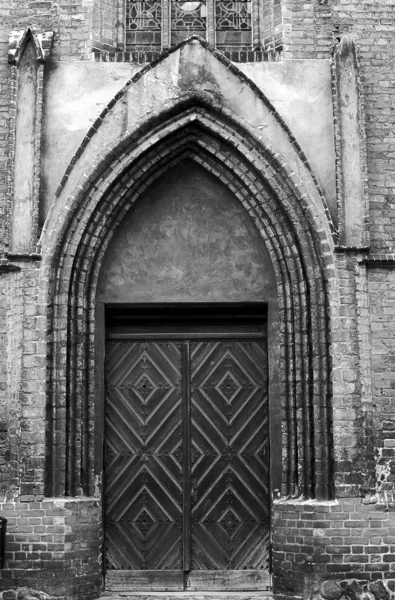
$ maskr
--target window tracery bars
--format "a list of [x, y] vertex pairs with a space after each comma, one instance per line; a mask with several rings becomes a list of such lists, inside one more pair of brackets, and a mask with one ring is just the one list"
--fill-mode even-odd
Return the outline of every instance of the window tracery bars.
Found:
[[162, 4], [161, 0], [127, 0], [126, 7], [126, 46], [151, 46], [160, 47], [162, 42], [161, 38], [162, 24]]
[[246, 47], [250, 47], [252, 43], [252, 2], [248, 0], [228, 1], [230, 0], [216, 0], [215, 5], [216, 37], [216, 42], [217, 46]]
[[207, 19], [207, 11], [206, 0], [197, 1], [171, 0], [171, 44], [173, 45], [195, 34], [199, 35], [206, 39]]
[[143, 47], [164, 48], [177, 43], [195, 34], [199, 35], [221, 48], [248, 49], [259, 45], [259, 3], [248, 0], [126, 0], [125, 29], [126, 47]]

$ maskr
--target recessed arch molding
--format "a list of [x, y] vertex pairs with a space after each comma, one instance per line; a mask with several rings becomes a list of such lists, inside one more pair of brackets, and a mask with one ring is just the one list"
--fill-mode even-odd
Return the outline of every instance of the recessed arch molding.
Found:
[[332, 497], [332, 460], [329, 331], [327, 288], [331, 273], [330, 254], [333, 242], [329, 222], [323, 222], [321, 214], [274, 150], [263, 146], [248, 131], [207, 106], [194, 100], [161, 118], [157, 123], [122, 141], [116, 151], [110, 150], [103, 160], [69, 200], [58, 235], [48, 226], [43, 235], [43, 267], [49, 280], [50, 328], [51, 340], [48, 357], [48, 428], [47, 451], [48, 475], [47, 495], [95, 495], [98, 469], [95, 463], [97, 410], [95, 402], [95, 300], [98, 275], [105, 251], [116, 229], [141, 193], [169, 168], [187, 157], [194, 160], [221, 180], [239, 199], [255, 223], [270, 254], [275, 273], [280, 317], [279, 337], [282, 440], [282, 496], [327, 499]]

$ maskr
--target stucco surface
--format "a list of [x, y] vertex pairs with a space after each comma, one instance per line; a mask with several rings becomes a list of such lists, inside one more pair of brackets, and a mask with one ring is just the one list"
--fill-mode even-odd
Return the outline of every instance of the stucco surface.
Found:
[[[212, 55], [198, 45], [188, 45], [167, 58], [148, 73], [136, 84], [131, 85], [126, 96], [118, 102], [112, 121], [103, 124], [107, 139], [112, 141], [115, 136], [122, 137], [127, 129], [131, 130], [144, 119], [155, 114], [176, 99], [193, 92], [224, 103], [228, 108], [251, 125], [264, 141], [276, 141], [275, 149], [288, 154], [287, 141], [273, 120], [267, 118], [255, 94]], [[87, 132], [106, 105], [137, 71], [139, 67], [124, 63], [94, 63], [82, 62], [52, 64], [46, 75], [44, 117], [44, 144], [42, 180], [42, 219], [44, 219], [64, 172]], [[330, 61], [294, 61], [242, 64], [237, 65], [264, 93], [287, 124], [310, 162], [330, 206], [333, 219], [335, 206], [334, 151], [331, 100]], [[292, 167], [297, 171], [298, 167], [295, 161]]]
[[48, 207], [53, 200], [54, 195], [64, 173], [87, 132], [104, 108], [112, 98], [142, 66], [126, 63], [104, 63], [78, 62], [74, 61], [67, 63], [50, 63], [46, 64], [44, 94], [43, 123], [43, 143], [41, 193], [41, 219], [44, 220]]
[[236, 197], [214, 176], [191, 160], [187, 160], [171, 170], [142, 195], [119, 228], [112, 240], [103, 261], [99, 279], [98, 300], [105, 302], [147, 302], [268, 301], [277, 297], [272, 265], [264, 244], [253, 221]]
[[267, 62], [248, 64], [238, 64], [239, 68], [262, 90], [285, 121], [306, 155], [324, 193], [331, 212], [332, 219], [335, 220], [336, 208], [335, 156], [330, 63], [325, 60], [286, 60], [278, 62]]

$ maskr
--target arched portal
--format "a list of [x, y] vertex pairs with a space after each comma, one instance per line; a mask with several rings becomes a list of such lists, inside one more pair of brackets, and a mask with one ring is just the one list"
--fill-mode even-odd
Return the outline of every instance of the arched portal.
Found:
[[[107, 246], [113, 234], [136, 199], [156, 178], [189, 155], [218, 177], [241, 201], [258, 228], [270, 256], [275, 274], [280, 314], [279, 359], [281, 373], [283, 470], [281, 493], [287, 495], [325, 498], [331, 495], [330, 465], [331, 455], [328, 374], [328, 329], [323, 259], [325, 236], [317, 218], [274, 157], [259, 149], [247, 133], [229, 129], [218, 114], [214, 119], [205, 111], [191, 109], [189, 113], [184, 110], [181, 122], [158, 142], [151, 144], [142, 144], [140, 156], [118, 173], [120, 167], [108, 169], [108, 178], [101, 172], [98, 185], [90, 185], [91, 192], [76, 208], [73, 218], [65, 229], [53, 258], [54, 271], [52, 299], [53, 307], [53, 352], [50, 372], [53, 376], [51, 416], [55, 425], [60, 414], [64, 419], [64, 402], [69, 402], [67, 429], [53, 425], [51, 438], [52, 493], [77, 495], [94, 493], [94, 411], [95, 401], [94, 378], [88, 375], [94, 364], [95, 317], [94, 313], [98, 271]], [[65, 439], [68, 452], [65, 458], [59, 448], [64, 446]], [[124, 148], [119, 160], [128, 155], [128, 149]], [[67, 337], [63, 328], [67, 322]]]
[[[268, 383], [270, 379], [272, 403], [273, 473], [281, 473], [281, 441], [279, 415], [278, 370], [272, 359], [269, 377], [267, 356], [278, 356], [278, 311], [275, 277], [271, 261], [258, 229], [236, 196], [220, 180], [190, 157], [171, 167], [147, 188], [128, 212], [114, 234], [103, 259], [97, 285], [97, 320], [106, 313], [105, 363], [100, 371], [105, 373], [104, 466], [103, 478], [104, 556], [106, 583], [111, 588], [127, 581], [130, 586], [200, 589], [239, 586], [265, 589], [269, 584], [271, 482], [278, 492], [281, 478], [270, 477]], [[267, 321], [268, 304], [270, 329], [268, 342]]]
[[82, 188], [52, 252], [51, 288], [52, 320], [52, 342], [49, 360], [50, 400], [48, 448], [48, 493], [55, 495], [95, 495], [102, 472], [102, 457], [97, 451], [97, 441], [103, 438], [103, 422], [97, 408], [97, 381], [95, 370], [98, 360], [96, 345], [98, 335], [96, 305], [99, 272], [109, 244], [135, 203], [155, 181], [188, 158], [217, 178], [241, 203], [262, 239], [273, 269], [278, 311], [277, 353], [280, 434], [281, 446], [281, 471], [279, 475], [278, 497], [330, 498], [332, 494], [331, 473], [331, 426], [325, 257], [330, 243], [318, 210], [270, 150], [262, 146], [244, 129], [221, 114], [195, 103], [169, 114], [167, 120], [142, 134], [137, 147], [133, 136], [110, 154]]

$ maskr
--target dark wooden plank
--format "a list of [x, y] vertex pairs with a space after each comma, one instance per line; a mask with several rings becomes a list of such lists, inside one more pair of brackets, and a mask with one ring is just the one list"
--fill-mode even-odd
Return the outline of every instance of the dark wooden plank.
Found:
[[105, 461], [105, 556], [107, 571], [131, 569], [137, 570], [182, 569], [182, 510], [183, 474], [182, 456], [181, 347], [179, 343], [141, 342], [107, 342], [107, 362]]
[[181, 340], [184, 339], [188, 340], [215, 339], [255, 339], [259, 341], [264, 338], [263, 333], [245, 330], [245, 329], [238, 331], [217, 332], [209, 331], [205, 332], [199, 331], [194, 332], [189, 330], [185, 331], [164, 333], [154, 332], [150, 333], [138, 332], [134, 329], [128, 331], [124, 327], [122, 331], [114, 329], [107, 333], [106, 338], [109, 340], [147, 340], [160, 339], [164, 340], [173, 339]]
[[182, 570], [115, 570], [106, 572], [105, 579], [105, 585], [106, 591], [121, 591], [125, 590], [130, 591], [165, 591], [169, 590], [174, 591], [182, 591], [184, 586], [184, 578]]
[[190, 303], [178, 304], [164, 303], [165, 304], [121, 305], [123, 304], [106, 305], [106, 319], [109, 328], [118, 327], [133, 326], [150, 328], [152, 332], [159, 331], [165, 332], [165, 327], [169, 331], [181, 324], [185, 326], [200, 325], [204, 328], [214, 328], [225, 325], [230, 330], [236, 326], [244, 324], [249, 327], [253, 324], [262, 327], [267, 318], [267, 303]]
[[229, 591], [235, 591], [260, 590], [264, 591], [271, 586], [270, 574], [265, 570], [194, 570], [189, 573], [188, 587], [188, 591]]
[[183, 571], [190, 571], [191, 539], [190, 504], [190, 490], [191, 480], [190, 473], [191, 469], [190, 432], [190, 342], [184, 341], [182, 347], [182, 388], [183, 392], [182, 396], [183, 410]]
[[111, 493], [106, 498], [106, 588], [125, 591], [202, 590], [223, 592], [239, 590], [265, 590], [271, 585], [268, 569], [269, 547], [268, 430], [267, 407], [267, 365], [266, 342], [261, 340], [218, 339], [209, 341], [170, 341], [117, 340], [107, 342], [108, 397], [106, 423], [106, 491]]
[[193, 490], [191, 501], [192, 511], [192, 570], [220, 572], [254, 570], [267, 572], [269, 567], [270, 496], [269, 479], [267, 388], [267, 361], [266, 344], [248, 341], [233, 341], [191, 342], [192, 371], [191, 380], [191, 438], [194, 456], [191, 475]]

